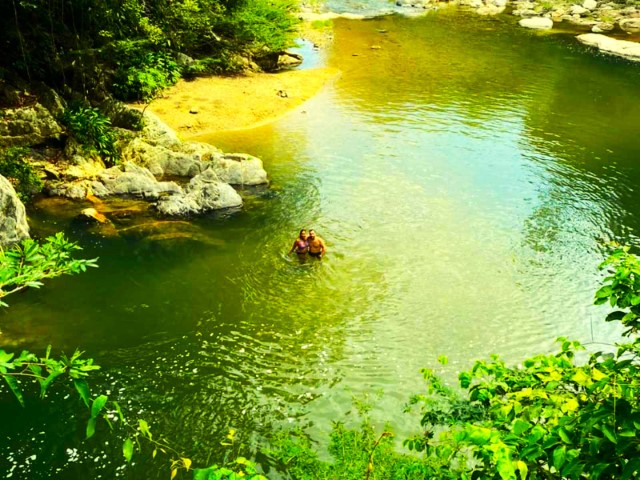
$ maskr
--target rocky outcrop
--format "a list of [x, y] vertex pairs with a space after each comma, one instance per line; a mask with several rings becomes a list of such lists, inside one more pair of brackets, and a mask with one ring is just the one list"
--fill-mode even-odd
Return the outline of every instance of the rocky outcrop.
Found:
[[581, 43], [598, 48], [601, 52], [617, 56], [634, 61], [640, 61], [640, 43], [633, 42], [622, 40], [618, 40], [596, 33], [590, 33], [586, 34], [578, 35], [577, 38]]
[[44, 143], [50, 140], [57, 140], [62, 137], [63, 131], [50, 112], [38, 102], [33, 105], [24, 107], [4, 109], [2, 113], [2, 121], [0, 121], [0, 147], [19, 146], [35, 145]]
[[213, 170], [209, 169], [193, 178], [183, 192], [161, 198], [157, 205], [158, 211], [162, 214], [172, 216], [183, 216], [202, 213], [223, 208], [238, 207], [242, 205], [242, 200], [238, 193], [228, 184], [221, 181]]
[[6, 178], [0, 176], [0, 246], [5, 247], [21, 241], [29, 237], [29, 228], [27, 223], [25, 207], [17, 196], [13, 187]]
[[[146, 168], [128, 162], [120, 166], [110, 168], [101, 173], [98, 177], [98, 182], [92, 182], [93, 195], [97, 197], [102, 197], [112, 195], [117, 195], [138, 197], [151, 200], [157, 200], [162, 194], [173, 193], [178, 193], [182, 191], [181, 187], [174, 182], [163, 182], [156, 180], [155, 176]], [[104, 190], [95, 184], [100, 183], [104, 186]]]
[[154, 176], [170, 176], [193, 177], [210, 168], [214, 170], [223, 182], [235, 185], [255, 185], [268, 183], [268, 179], [261, 160], [250, 155], [244, 154], [225, 154], [215, 147], [207, 144], [195, 142], [185, 142], [177, 145], [172, 149], [159, 145], [152, 145], [142, 138], [137, 138], [131, 142], [124, 152], [124, 157], [148, 168]]
[[154, 114], [150, 112], [144, 112], [144, 127], [142, 133], [142, 137], [150, 144], [156, 146], [161, 146], [167, 148], [172, 148], [177, 146], [181, 143], [176, 133], [163, 122]]

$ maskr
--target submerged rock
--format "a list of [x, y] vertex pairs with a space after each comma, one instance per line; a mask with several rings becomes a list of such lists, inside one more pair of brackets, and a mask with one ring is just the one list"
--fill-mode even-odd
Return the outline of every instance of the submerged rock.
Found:
[[18, 197], [13, 187], [7, 179], [0, 175], [0, 246], [8, 246], [19, 242], [29, 237], [29, 228], [27, 222], [25, 207]]
[[586, 34], [578, 35], [577, 38], [581, 43], [598, 48], [601, 52], [617, 56], [634, 61], [640, 61], [640, 43], [632, 42], [623, 40], [619, 40], [595, 33], [588, 33]]
[[519, 21], [519, 25], [526, 28], [535, 29], [551, 29], [553, 26], [553, 22], [550, 18], [542, 17], [533, 17], [531, 18], [524, 18]]
[[109, 222], [106, 216], [99, 212], [94, 208], [84, 208], [80, 213], [77, 218], [80, 220], [88, 222], [94, 222], [104, 224]]

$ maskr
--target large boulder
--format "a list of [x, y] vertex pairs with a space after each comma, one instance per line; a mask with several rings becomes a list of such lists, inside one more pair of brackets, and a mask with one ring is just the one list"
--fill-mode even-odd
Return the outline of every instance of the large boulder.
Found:
[[220, 180], [233, 185], [256, 185], [268, 183], [266, 171], [264, 170], [262, 161], [256, 157], [246, 154], [226, 154], [221, 157], [210, 162], [210, 167], [219, 176]]
[[17, 196], [13, 187], [7, 179], [0, 175], [0, 246], [5, 247], [19, 242], [29, 237], [29, 228], [27, 222], [25, 207]]
[[242, 205], [242, 200], [238, 193], [227, 183], [221, 182], [219, 178], [213, 170], [209, 169], [193, 178], [182, 194], [171, 195], [160, 198], [156, 208], [161, 214], [173, 216], [183, 216], [202, 213], [223, 208], [238, 207]]
[[178, 193], [182, 192], [181, 187], [174, 182], [158, 182], [152, 173], [147, 169], [129, 162], [127, 162], [119, 167], [114, 167], [106, 170], [101, 173], [98, 178], [99, 182], [103, 184], [106, 189], [107, 195], [98, 188], [93, 188], [93, 195], [100, 197], [112, 195], [142, 197], [143, 198], [153, 200], [157, 199], [163, 194]]
[[37, 103], [31, 106], [3, 110], [3, 117], [0, 123], [0, 147], [37, 145], [44, 143], [50, 140], [57, 140], [62, 137], [63, 131], [50, 112], [40, 104]]
[[519, 25], [526, 28], [543, 30], [544, 29], [551, 29], [553, 26], [553, 22], [550, 18], [542, 17], [534, 17], [530, 18], [524, 18], [519, 21]]
[[131, 161], [146, 167], [156, 176], [162, 176], [166, 175], [192, 177], [200, 173], [206, 168], [203, 161], [191, 154], [173, 150], [161, 145], [153, 145], [140, 138], [136, 138], [123, 150], [123, 157]]

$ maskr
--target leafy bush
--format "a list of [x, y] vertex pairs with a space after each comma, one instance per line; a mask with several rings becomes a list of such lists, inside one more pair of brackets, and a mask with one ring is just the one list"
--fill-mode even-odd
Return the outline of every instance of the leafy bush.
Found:
[[266, 54], [282, 51], [292, 46], [298, 20], [294, 13], [297, 7], [294, 2], [287, 0], [254, 0], [242, 4], [229, 18], [224, 30], [246, 51], [256, 58]]
[[183, 75], [186, 79], [203, 75], [218, 74], [234, 74], [241, 73], [245, 68], [245, 63], [236, 55], [224, 53], [217, 57], [209, 57], [197, 60], [195, 63], [184, 68]]
[[14, 187], [19, 198], [23, 201], [28, 201], [32, 195], [41, 191], [43, 185], [42, 181], [31, 165], [25, 158], [29, 153], [28, 149], [20, 147], [11, 147], [3, 151], [0, 151], [0, 174], [8, 179]]
[[178, 65], [169, 54], [139, 51], [133, 50], [122, 55], [122, 63], [116, 72], [113, 85], [116, 96], [123, 100], [137, 100], [150, 101], [162, 90], [176, 83], [180, 76], [180, 69]]
[[114, 165], [119, 159], [119, 153], [116, 146], [116, 135], [111, 126], [111, 122], [99, 109], [78, 105], [65, 111], [63, 117], [63, 122], [67, 127], [70, 135], [81, 144], [85, 152], [91, 154], [96, 154], [101, 155], [107, 165]]

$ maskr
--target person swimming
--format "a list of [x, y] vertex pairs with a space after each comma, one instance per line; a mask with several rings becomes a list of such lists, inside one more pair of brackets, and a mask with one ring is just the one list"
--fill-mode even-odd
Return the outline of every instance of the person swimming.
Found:
[[325, 255], [326, 251], [326, 246], [323, 239], [315, 235], [315, 230], [311, 229], [307, 238], [308, 252], [310, 256], [320, 259]]
[[307, 240], [307, 234], [305, 228], [299, 231], [299, 235], [294, 242], [289, 253], [293, 253], [294, 252], [299, 255], [305, 255], [308, 251], [309, 246]]

